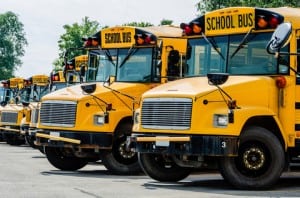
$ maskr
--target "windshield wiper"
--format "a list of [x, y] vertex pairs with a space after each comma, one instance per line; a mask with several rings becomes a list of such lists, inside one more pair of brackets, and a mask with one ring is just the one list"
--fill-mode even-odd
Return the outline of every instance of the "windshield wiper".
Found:
[[221, 52], [218, 48], [218, 46], [214, 39], [210, 40], [208, 39], [204, 33], [202, 33], [202, 35], [204, 38], [213, 48], [221, 57], [224, 61], [225, 59]]
[[115, 66], [116, 66], [114, 62], [113, 63], [113, 59], [109, 51], [107, 50], [103, 50], [108, 58], [109, 61]]
[[119, 67], [121, 68], [130, 57], [137, 52], [139, 48], [134, 48], [133, 46], [129, 49], [128, 53], [121, 63]]
[[246, 44], [253, 39], [256, 35], [252, 35], [254, 36], [250, 39], [248, 39], [249, 36], [253, 29], [252, 27], [247, 33], [239, 44], [237, 48], [235, 50], [230, 57], [232, 59], [237, 52], [242, 48], [243, 48], [245, 44]]

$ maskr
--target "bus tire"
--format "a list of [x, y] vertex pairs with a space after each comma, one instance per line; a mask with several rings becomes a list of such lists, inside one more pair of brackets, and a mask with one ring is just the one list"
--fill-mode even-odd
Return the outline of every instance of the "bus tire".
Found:
[[240, 138], [240, 144], [237, 157], [225, 157], [220, 160], [220, 172], [224, 179], [230, 183], [237, 188], [242, 189], [265, 189], [270, 187], [277, 182], [281, 175], [284, 169], [285, 165], [285, 156], [283, 147], [277, 137], [272, 133], [268, 130], [261, 127], [256, 126], [245, 129]]
[[25, 140], [28, 145], [33, 148], [36, 149], [37, 147], [34, 143], [35, 139], [34, 141], [34, 138], [27, 135], [25, 135]]
[[44, 149], [45, 153], [47, 158], [50, 163], [51, 164], [58, 169], [66, 171], [74, 171], [82, 168], [88, 164], [88, 163], [84, 158], [80, 158], [73, 156], [68, 156], [64, 155], [62, 148], [59, 148], [46, 146]]
[[134, 152], [126, 149], [126, 137], [131, 133], [132, 129], [132, 124], [130, 123], [124, 123], [119, 126], [118, 126], [116, 131], [114, 132], [116, 133], [111, 150], [104, 150], [102, 153], [102, 162], [106, 169], [110, 171], [111, 173], [119, 175], [122, 175], [137, 174], [142, 172], [141, 168], [138, 162], [138, 160], [137, 153]]
[[14, 134], [9, 134], [5, 135], [5, 140], [7, 143], [8, 144], [14, 146], [19, 146], [25, 144], [25, 138], [22, 136], [21, 136]]
[[166, 159], [163, 155], [159, 154], [143, 153], [139, 153], [139, 162], [144, 172], [151, 178], [161, 182], [176, 182], [181, 180], [189, 176], [191, 172], [191, 168], [181, 167], [176, 164], [176, 163], [171, 160], [166, 160]]

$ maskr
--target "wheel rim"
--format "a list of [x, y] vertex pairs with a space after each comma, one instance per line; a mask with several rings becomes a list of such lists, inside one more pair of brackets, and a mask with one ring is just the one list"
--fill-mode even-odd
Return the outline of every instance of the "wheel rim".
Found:
[[132, 151], [127, 149], [126, 146], [126, 137], [122, 137], [124, 138], [120, 138], [116, 141], [114, 146], [113, 147], [113, 151], [112, 151], [115, 158], [119, 163], [127, 165], [135, 163], [138, 161], [137, 155], [136, 153]]
[[270, 151], [266, 148], [264, 144], [254, 141], [256, 142], [249, 142], [245, 143], [240, 147], [239, 152], [239, 158], [238, 156], [235, 162], [237, 166], [237, 168], [240, 172], [241, 173], [246, 176], [255, 178], [261, 176], [268, 171], [269, 168], [272, 160]]

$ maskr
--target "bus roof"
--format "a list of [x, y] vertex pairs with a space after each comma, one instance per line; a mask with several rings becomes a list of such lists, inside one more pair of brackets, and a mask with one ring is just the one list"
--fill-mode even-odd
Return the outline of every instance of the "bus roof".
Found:
[[181, 37], [182, 35], [182, 29], [180, 27], [168, 25], [163, 25], [165, 26], [152, 26], [141, 28], [137, 27], [135, 28], [140, 29], [151, 33], [157, 36], [158, 37]]
[[287, 22], [291, 22], [294, 29], [299, 29], [300, 27], [300, 8], [284, 7], [280, 7], [278, 8], [266, 8], [264, 9], [269, 10], [275, 12], [276, 12], [284, 16], [284, 21]]

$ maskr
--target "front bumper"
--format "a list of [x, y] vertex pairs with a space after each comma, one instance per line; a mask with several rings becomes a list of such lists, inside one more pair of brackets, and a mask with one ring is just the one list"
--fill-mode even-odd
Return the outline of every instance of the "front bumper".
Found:
[[235, 136], [219, 136], [197, 135], [186, 135], [176, 136], [168, 134], [162, 135], [147, 135], [133, 134], [129, 139], [127, 144], [137, 152], [144, 153], [156, 153], [184, 155], [190, 155], [213, 156], [237, 156], [238, 150], [239, 138]]
[[35, 140], [36, 138], [35, 144], [39, 146], [63, 147], [71, 147], [69, 146], [80, 148], [102, 149], [111, 149], [112, 145], [112, 137], [113, 139], [112, 133], [95, 133], [68, 131], [37, 131], [35, 134]]

